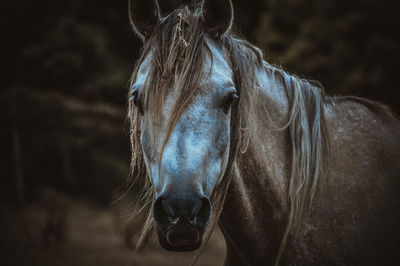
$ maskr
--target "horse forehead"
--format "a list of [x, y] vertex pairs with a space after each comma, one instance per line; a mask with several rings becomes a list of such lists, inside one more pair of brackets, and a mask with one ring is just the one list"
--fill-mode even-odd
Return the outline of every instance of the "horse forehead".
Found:
[[213, 83], [217, 83], [217, 85], [223, 84], [232, 83], [233, 77], [233, 73], [227, 59], [228, 58], [227, 53], [224, 49], [220, 47], [212, 41], [206, 38], [206, 44], [210, 50], [212, 55], [212, 62], [210, 57], [208, 56], [205, 63], [205, 72], [209, 74], [210, 67], [212, 67], [211, 71], [210, 82]]
[[[233, 72], [228, 62], [227, 57], [228, 59], [227, 51], [220, 47], [213, 41], [206, 37], [205, 42], [210, 51], [212, 55], [212, 60], [211, 56], [207, 56], [204, 63], [203, 70], [205, 78], [208, 78], [207, 83], [212, 83], [209, 85], [216, 85], [232, 83], [233, 81]], [[152, 52], [150, 51], [146, 56], [139, 67], [136, 79], [136, 84], [144, 84], [149, 73], [151, 68]]]

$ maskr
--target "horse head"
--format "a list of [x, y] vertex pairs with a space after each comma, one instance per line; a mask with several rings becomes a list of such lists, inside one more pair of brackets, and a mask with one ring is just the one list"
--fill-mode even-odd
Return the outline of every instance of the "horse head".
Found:
[[239, 95], [233, 79], [233, 73], [230, 63], [228, 53], [221, 44], [221, 38], [230, 28], [233, 16], [232, 4], [230, 0], [205, 0], [193, 14], [187, 7], [175, 11], [165, 17], [161, 16], [157, 1], [148, 1], [132, 0], [130, 4], [130, 17], [134, 30], [144, 41], [144, 50], [132, 78], [131, 97], [131, 105], [138, 136], [134, 148], [137, 154], [141, 151], [147, 175], [151, 182], [154, 192], [153, 217], [156, 222], [159, 241], [164, 249], [178, 251], [188, 251], [197, 249], [201, 246], [204, 233], [212, 215], [212, 197], [216, 187], [220, 186], [228, 168], [231, 148], [231, 106], [237, 104]]

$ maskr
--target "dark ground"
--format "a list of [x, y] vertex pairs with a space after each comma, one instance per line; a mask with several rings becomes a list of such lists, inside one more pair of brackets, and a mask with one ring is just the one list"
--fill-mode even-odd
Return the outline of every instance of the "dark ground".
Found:
[[[50, 230], [49, 224], [54, 217], [60, 215], [53, 212], [44, 204], [29, 207], [20, 213], [3, 205], [0, 217], [1, 228], [7, 228], [1, 235], [0, 265], [7, 266], [39, 266], [46, 265], [69, 266], [73, 265], [78, 266], [103, 266], [121, 265], [132, 266], [147, 266], [151, 265], [170, 266], [190, 265], [194, 255], [193, 253], [168, 254], [156, 245], [152, 245], [139, 253], [135, 253], [132, 249], [126, 246], [120, 234], [122, 230], [122, 220], [126, 219], [109, 208], [100, 208], [81, 201], [76, 201], [64, 198], [62, 204], [65, 208], [69, 208], [65, 228], [65, 238], [60, 238], [56, 232]], [[222, 265], [225, 254], [225, 244], [218, 230], [211, 239], [204, 253], [201, 257], [198, 265]], [[59, 229], [63, 226], [57, 225]]]

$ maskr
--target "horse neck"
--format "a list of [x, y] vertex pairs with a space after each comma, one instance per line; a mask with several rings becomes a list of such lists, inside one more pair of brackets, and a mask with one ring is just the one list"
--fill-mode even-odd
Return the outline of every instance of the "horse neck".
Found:
[[[244, 130], [248, 130], [248, 139], [244, 138], [241, 149], [237, 158], [237, 167], [246, 186], [248, 176], [250, 178], [248, 166], [251, 164], [253, 171], [251, 180], [255, 179], [259, 181], [258, 191], [261, 187], [263, 191], [271, 192], [282, 207], [286, 208], [286, 197], [287, 193], [286, 182], [289, 175], [288, 159], [287, 140], [286, 130], [283, 129], [286, 125], [289, 116], [288, 97], [282, 80], [277, 76], [275, 71], [271, 70], [272, 66], [267, 65], [262, 69], [260, 69], [256, 75], [257, 80], [255, 88], [252, 89], [251, 97], [252, 99], [248, 118], [242, 118], [249, 121]], [[268, 196], [264, 192], [263, 196]]]
[[222, 230], [227, 240], [228, 252], [235, 261], [241, 261], [242, 265], [251, 264], [258, 265], [257, 258], [263, 259], [263, 265], [266, 257], [274, 258], [279, 248], [284, 229], [285, 221], [284, 213], [287, 205], [287, 194], [286, 181], [289, 174], [289, 158], [285, 142], [285, 131], [277, 128], [283, 126], [288, 116], [288, 101], [282, 83], [274, 77], [274, 73], [264, 70], [259, 70], [257, 86], [254, 90], [252, 105], [249, 115], [249, 121], [254, 121], [244, 130], [249, 130], [248, 144], [244, 143], [236, 159], [234, 167], [234, 175], [229, 189], [220, 224]]

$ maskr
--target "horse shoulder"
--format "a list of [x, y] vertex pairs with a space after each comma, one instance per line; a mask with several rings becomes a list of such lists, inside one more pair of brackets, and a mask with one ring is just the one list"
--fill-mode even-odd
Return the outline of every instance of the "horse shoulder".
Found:
[[[336, 263], [363, 263], [369, 265], [377, 263], [381, 260], [387, 262], [400, 261], [400, 256], [394, 254], [394, 248], [400, 239], [400, 231], [397, 225], [400, 221], [400, 197], [398, 192], [400, 187], [400, 126], [398, 121], [381, 113], [362, 103], [350, 100], [342, 100], [329, 104], [326, 109], [326, 121], [330, 144], [329, 162], [325, 174], [322, 178], [322, 191], [314, 206], [310, 217], [306, 219], [304, 228], [296, 246], [306, 246], [304, 254], [297, 254], [302, 257], [310, 253], [314, 256], [307, 256], [311, 263], [323, 259], [328, 264], [336, 259]], [[374, 246], [374, 243], [380, 243], [379, 247]]]
[[340, 100], [332, 104], [326, 113], [328, 132], [333, 150], [333, 159], [340, 158], [343, 164], [350, 167], [355, 167], [355, 164], [360, 164], [366, 168], [376, 167], [381, 168], [395, 168], [400, 166], [400, 122], [385, 110], [383, 105], [367, 100], [363, 103], [363, 99], [359, 98], [355, 101], [351, 98], [347, 100]]

